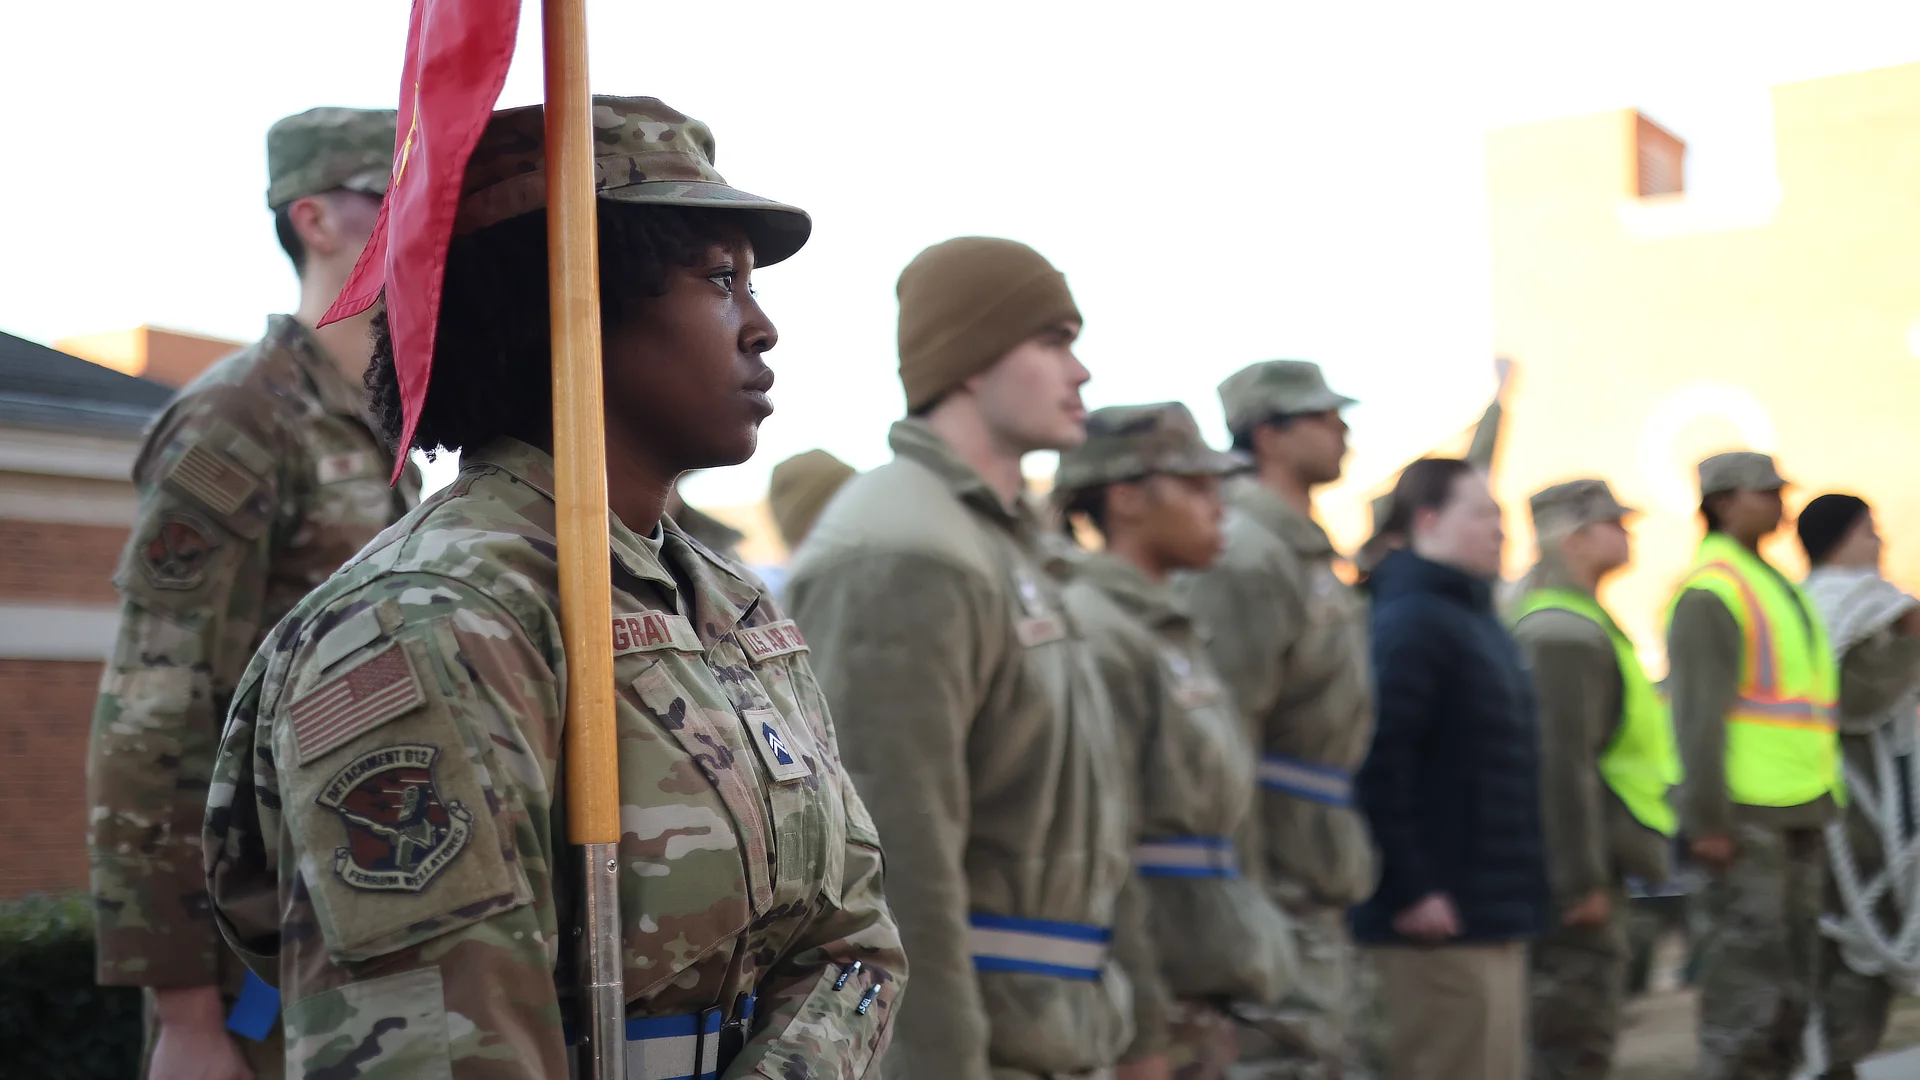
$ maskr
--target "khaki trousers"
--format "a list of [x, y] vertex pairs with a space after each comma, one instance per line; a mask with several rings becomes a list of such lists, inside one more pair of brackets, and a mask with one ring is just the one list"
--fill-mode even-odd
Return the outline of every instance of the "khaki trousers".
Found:
[[1377, 972], [1388, 1032], [1386, 1080], [1522, 1080], [1526, 1071], [1528, 1029], [1527, 949], [1522, 943], [1430, 947], [1397, 946], [1368, 948], [1367, 953]]

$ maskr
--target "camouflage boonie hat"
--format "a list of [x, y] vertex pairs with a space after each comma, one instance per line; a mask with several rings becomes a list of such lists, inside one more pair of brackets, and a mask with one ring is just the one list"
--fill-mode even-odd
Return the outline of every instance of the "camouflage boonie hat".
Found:
[[1278, 416], [1308, 414], [1338, 410], [1357, 403], [1354, 399], [1333, 392], [1327, 385], [1320, 367], [1311, 361], [1277, 360], [1252, 364], [1231, 375], [1219, 385], [1218, 391], [1224, 409], [1229, 430], [1237, 434], [1262, 421]]
[[[782, 261], [798, 251], [810, 236], [811, 218], [802, 210], [730, 187], [714, 166], [715, 140], [708, 127], [653, 98], [593, 96], [596, 192], [599, 199], [614, 202], [736, 211], [755, 248], [755, 265], [764, 266]], [[544, 148], [544, 114], [541, 105], [495, 111], [467, 166], [454, 232], [462, 235], [545, 207], [547, 203]]]
[[1698, 473], [1702, 497], [1726, 492], [1745, 491], [1762, 492], [1779, 490], [1787, 485], [1787, 481], [1780, 476], [1773, 458], [1767, 455], [1753, 452], [1732, 452], [1712, 456], [1699, 464]]
[[1561, 529], [1576, 529], [1593, 524], [1620, 520], [1638, 512], [1620, 503], [1603, 479], [1579, 479], [1550, 486], [1531, 496], [1528, 502], [1536, 532], [1546, 532]]
[[1156, 475], [1224, 475], [1245, 469], [1250, 462], [1243, 454], [1218, 452], [1205, 443], [1189, 410], [1182, 403], [1168, 403], [1100, 408], [1088, 416], [1085, 443], [1062, 454], [1053, 482], [1057, 491], [1079, 490]]
[[286, 117], [272, 125], [267, 134], [268, 182], [267, 206], [276, 209], [298, 199], [341, 188], [379, 197], [386, 193], [395, 149], [397, 111], [323, 107]]

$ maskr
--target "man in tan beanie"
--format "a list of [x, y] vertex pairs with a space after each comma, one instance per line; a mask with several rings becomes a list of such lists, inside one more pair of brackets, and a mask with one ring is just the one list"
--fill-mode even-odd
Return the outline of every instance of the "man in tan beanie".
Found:
[[1131, 872], [1127, 781], [1106, 697], [1088, 645], [1063, 613], [1059, 584], [1046, 574], [1041, 524], [1023, 497], [1022, 458], [1029, 452], [1072, 448], [1085, 439], [1080, 387], [1089, 377], [1071, 350], [1082, 321], [1062, 275], [1031, 248], [1006, 240], [962, 237], [916, 256], [898, 281], [900, 372], [910, 414], [891, 431], [894, 461], [848, 481], [822, 513], [793, 568], [787, 591], [840, 734], [843, 756], [879, 826], [888, 859], [888, 888], [911, 959], [915, 991], [902, 1002], [887, 1072], [920, 1080], [979, 1080], [1086, 1075], [1114, 1066], [1133, 1038], [1131, 988], [1110, 957], [1116, 901]]
[[789, 552], [796, 552], [835, 493], [856, 474], [855, 470], [824, 449], [812, 449], [788, 458], [775, 466], [771, 474], [768, 500], [775, 523]]

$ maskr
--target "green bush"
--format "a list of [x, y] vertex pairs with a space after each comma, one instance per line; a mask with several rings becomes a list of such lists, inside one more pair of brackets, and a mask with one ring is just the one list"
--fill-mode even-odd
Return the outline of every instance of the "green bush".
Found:
[[0, 903], [0, 1078], [31, 1077], [56, 1080], [132, 1080], [138, 1070], [142, 1041], [141, 1002], [138, 990], [95, 985], [93, 919], [87, 898], [78, 895], [59, 897], [34, 896]]

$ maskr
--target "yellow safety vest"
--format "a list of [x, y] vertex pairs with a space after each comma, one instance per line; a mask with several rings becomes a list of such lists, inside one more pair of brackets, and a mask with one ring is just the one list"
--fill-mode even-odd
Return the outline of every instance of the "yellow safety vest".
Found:
[[1734, 803], [1759, 806], [1798, 806], [1829, 794], [1844, 802], [1836, 713], [1839, 675], [1824, 623], [1805, 594], [1738, 542], [1718, 532], [1707, 534], [1679, 594], [1699, 588], [1715, 594], [1733, 615], [1745, 639], [1737, 702], [1726, 719], [1725, 768], [1728, 793]]
[[1683, 779], [1681, 762], [1667, 706], [1642, 667], [1630, 639], [1593, 596], [1572, 590], [1542, 589], [1527, 593], [1515, 610], [1514, 621], [1534, 612], [1549, 609], [1569, 612], [1597, 623], [1606, 633], [1613, 646], [1622, 682], [1622, 705], [1619, 727], [1597, 764], [1602, 777], [1639, 822], [1669, 838], [1677, 832], [1677, 816], [1668, 798], [1669, 790]]

